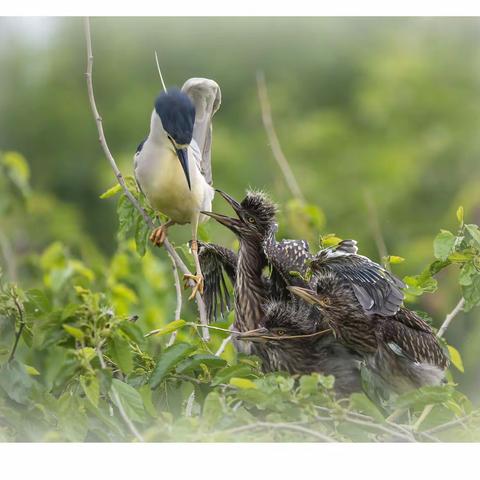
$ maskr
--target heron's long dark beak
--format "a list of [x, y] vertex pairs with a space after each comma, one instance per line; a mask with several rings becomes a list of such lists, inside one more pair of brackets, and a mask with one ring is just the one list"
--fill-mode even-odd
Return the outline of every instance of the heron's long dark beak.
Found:
[[241, 222], [237, 219], [220, 214], [212, 212], [206, 211], [199, 212], [210, 217], [214, 219], [234, 232], [237, 232], [240, 226], [241, 226]]
[[191, 189], [191, 184], [189, 172], [188, 157], [188, 153], [187, 148], [183, 148], [185, 149], [176, 149], [176, 152], [180, 162], [186, 178], [188, 185], [190, 191]]
[[316, 292], [310, 289], [296, 286], [287, 286], [287, 289], [295, 295], [312, 305], [321, 303], [319, 297]]
[[268, 337], [269, 332], [266, 328], [262, 327], [256, 329], [247, 331], [239, 334], [235, 337], [237, 338], [244, 341], [262, 342], [267, 340], [268, 339], [264, 337]]
[[238, 215], [242, 208], [241, 204], [232, 197], [226, 193], [218, 189], [215, 190], [225, 199]]

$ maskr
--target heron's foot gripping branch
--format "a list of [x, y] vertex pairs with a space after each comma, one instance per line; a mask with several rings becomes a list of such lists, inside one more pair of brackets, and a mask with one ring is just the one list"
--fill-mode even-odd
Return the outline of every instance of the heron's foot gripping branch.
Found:
[[192, 300], [195, 296], [198, 291], [201, 295], [203, 295], [204, 287], [204, 280], [203, 275], [199, 274], [184, 274], [183, 278], [185, 282], [185, 289], [189, 287], [189, 282], [191, 281], [195, 282], [195, 284], [192, 288], [192, 292], [188, 300]]
[[154, 229], [150, 236], [150, 241], [156, 246], [161, 247], [164, 243], [166, 239], [167, 235], [168, 226], [166, 225], [162, 225]]

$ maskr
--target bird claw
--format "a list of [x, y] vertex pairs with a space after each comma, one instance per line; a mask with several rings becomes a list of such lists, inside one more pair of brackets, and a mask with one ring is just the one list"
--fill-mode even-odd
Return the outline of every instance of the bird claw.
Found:
[[162, 246], [166, 238], [167, 228], [163, 225], [154, 229], [149, 238], [152, 243], [157, 246], [160, 247]]
[[192, 288], [192, 292], [188, 300], [192, 300], [195, 296], [197, 292], [198, 292], [203, 295], [204, 287], [204, 282], [203, 275], [199, 274], [194, 275], [192, 274], [184, 274], [183, 278], [185, 282], [185, 289], [189, 287], [189, 281], [191, 281], [195, 282], [195, 284]]

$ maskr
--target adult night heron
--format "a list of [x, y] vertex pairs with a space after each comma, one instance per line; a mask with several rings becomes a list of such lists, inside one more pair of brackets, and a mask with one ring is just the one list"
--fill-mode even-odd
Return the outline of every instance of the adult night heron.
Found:
[[[359, 294], [351, 283], [333, 270], [325, 271], [314, 261], [310, 266], [317, 277], [315, 289], [294, 286], [288, 287], [294, 294], [317, 308], [339, 341], [362, 356], [366, 367], [377, 384], [399, 393], [426, 385], [437, 385], [441, 383], [448, 364], [448, 360], [434, 333], [428, 324], [413, 312], [404, 307], [399, 307], [393, 314], [390, 305], [383, 303], [384, 308], [376, 309], [366, 309], [363, 292]], [[374, 310], [386, 311], [389, 315], [378, 313]]]
[[196, 275], [186, 275], [196, 283], [191, 298], [195, 295], [196, 291], [203, 292], [203, 278], [198, 258], [197, 231], [198, 225], [208, 219], [201, 211], [210, 211], [214, 195], [211, 166], [212, 117], [221, 105], [221, 93], [218, 84], [213, 80], [201, 78], [191, 78], [185, 82], [182, 89], [170, 88], [157, 97], [151, 117], [149, 135], [139, 146], [134, 158], [134, 174], [140, 189], [145, 195], [153, 209], [170, 217], [167, 222], [153, 231], [150, 238], [153, 243], [159, 246], [164, 242], [169, 227], [175, 223], [182, 224], [190, 223], [192, 228], [191, 250], [195, 261]]

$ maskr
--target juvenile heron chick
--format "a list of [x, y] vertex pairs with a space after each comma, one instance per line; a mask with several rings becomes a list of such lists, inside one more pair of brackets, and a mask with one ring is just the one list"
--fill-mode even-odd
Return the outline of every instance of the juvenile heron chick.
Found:
[[448, 360], [434, 333], [428, 324], [413, 312], [401, 306], [394, 315], [388, 316], [366, 313], [359, 303], [352, 287], [332, 274], [323, 277], [317, 284], [316, 290], [294, 286], [289, 287], [290, 291], [310, 304], [315, 306], [324, 318], [338, 340], [344, 345], [362, 356], [366, 367], [382, 384], [387, 386], [397, 394], [426, 385], [439, 385], [443, 379]]
[[192, 299], [197, 290], [203, 293], [203, 278], [198, 258], [197, 230], [199, 223], [205, 222], [209, 218], [199, 212], [203, 210], [210, 211], [214, 193], [212, 185], [211, 158], [212, 118], [222, 102], [219, 85], [211, 79], [193, 78], [186, 81], [181, 90], [174, 88], [168, 89], [157, 97], [151, 117], [149, 135], [139, 146], [134, 158], [134, 174], [140, 189], [145, 195], [153, 209], [170, 218], [166, 223], [153, 231], [150, 239], [157, 247], [163, 244], [169, 227], [175, 223], [182, 224], [190, 223], [192, 228], [192, 239], [191, 248], [196, 268], [196, 275], [187, 275], [186, 278], [194, 280], [196, 284], [192, 293]]
[[361, 390], [360, 369], [361, 356], [344, 346], [335, 339], [329, 326], [322, 317], [318, 310], [303, 301], [272, 301], [265, 306], [265, 317], [258, 328], [241, 334], [237, 337], [241, 341], [248, 341], [254, 343], [253, 352], [262, 359], [263, 368], [266, 372], [273, 371], [284, 371], [294, 374], [306, 374], [316, 372], [326, 375], [335, 375], [335, 391], [341, 395], [346, 395]]

